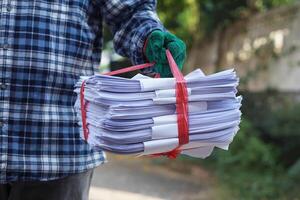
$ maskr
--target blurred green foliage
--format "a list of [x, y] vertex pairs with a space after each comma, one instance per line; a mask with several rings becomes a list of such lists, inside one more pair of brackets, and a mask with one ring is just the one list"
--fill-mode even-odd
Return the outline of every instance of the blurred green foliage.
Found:
[[245, 100], [242, 109], [243, 114], [249, 119], [257, 131], [256, 135], [263, 139], [263, 140], [276, 146], [280, 147], [280, 161], [283, 166], [287, 167], [295, 163], [298, 158], [300, 158], [300, 153], [299, 149], [300, 143], [300, 104], [296, 104], [292, 99], [296, 98], [288, 95], [290, 94], [283, 94], [277, 91], [271, 90], [266, 91], [258, 93], [246, 93], [245, 91], [243, 95]]
[[161, 20], [168, 29], [186, 41], [188, 45], [189, 45], [196, 41], [203, 39], [219, 28], [223, 28], [239, 19], [244, 19], [250, 17], [254, 14], [260, 12], [276, 7], [294, 2], [296, 0], [185, 0], [181, 1], [167, 0], [158, 0], [158, 13]]
[[[277, 97], [281, 94], [271, 95], [268, 91], [268, 98], [260, 98], [267, 95], [259, 94], [261, 95], [251, 94], [256, 97], [244, 100], [243, 112], [244, 118], [241, 124], [241, 128], [230, 147], [229, 151], [218, 150], [207, 160], [209, 168], [214, 170], [219, 179], [220, 189], [225, 191], [226, 195], [219, 198], [226, 199], [296, 199], [300, 196], [299, 186], [300, 176], [300, 150], [299, 152], [300, 140], [299, 134], [300, 126], [300, 104], [282, 103], [282, 99]], [[280, 101], [282, 105], [277, 107], [271, 104], [266, 104], [273, 98], [279, 105]], [[263, 103], [266, 109], [258, 110]], [[247, 101], [251, 101], [251, 107], [247, 107]], [[257, 117], [264, 115], [264, 118]], [[253, 104], [253, 99], [257, 102]]]
[[223, 199], [269, 199], [277, 197], [280, 195], [282, 190], [278, 190], [279, 186], [279, 180], [278, 175], [282, 170], [277, 161], [279, 151], [272, 145], [264, 143], [257, 135], [256, 130], [248, 120], [244, 119], [241, 125], [241, 129], [231, 145], [228, 152], [220, 150], [217, 150], [212, 157], [208, 159], [212, 162], [213, 167], [216, 171], [216, 173], [219, 178], [221, 189], [232, 192], [228, 193]]
[[[223, 151], [219, 152], [221, 159], [217, 160], [217, 164], [225, 167], [221, 169], [227, 170], [226, 165], [235, 171], [236, 167], [240, 169], [241, 168], [245, 170], [252, 170], [260, 172], [266, 170], [268, 170], [276, 165], [277, 153], [272, 145], [266, 144], [256, 135], [258, 135], [257, 131], [248, 120], [244, 119], [241, 125], [241, 129], [238, 135], [236, 136], [234, 145], [232, 145], [229, 152]], [[259, 165], [256, 164], [259, 163]]]
[[197, 6], [197, 0], [186, 0], [182, 1], [166, 0], [158, 0], [158, 9], [157, 9], [159, 17], [163, 23], [166, 28], [170, 31], [174, 33], [185, 41], [188, 45], [196, 40], [200, 39], [202, 33], [199, 29], [199, 25], [200, 15], [199, 10]]
[[207, 33], [210, 33], [217, 29], [230, 24], [236, 20], [250, 17], [254, 14], [258, 12], [262, 12], [269, 9], [283, 5], [292, 3], [295, 0], [220, 0], [201, 0], [197, 2], [201, 12], [202, 20], [202, 28], [205, 28]]

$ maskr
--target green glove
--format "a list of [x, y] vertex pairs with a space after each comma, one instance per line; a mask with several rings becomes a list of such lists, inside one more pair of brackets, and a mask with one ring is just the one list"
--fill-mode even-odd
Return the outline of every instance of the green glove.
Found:
[[160, 73], [161, 77], [172, 77], [172, 75], [168, 62], [166, 55], [166, 49], [169, 49], [172, 55], [180, 70], [182, 70], [183, 66], [186, 56], [186, 47], [185, 43], [174, 35], [168, 32], [163, 32], [159, 30], [155, 30], [149, 35], [145, 48], [145, 52], [144, 52], [146, 57], [150, 62], [154, 62], [156, 63], [154, 67], [155, 72], [156, 72]]

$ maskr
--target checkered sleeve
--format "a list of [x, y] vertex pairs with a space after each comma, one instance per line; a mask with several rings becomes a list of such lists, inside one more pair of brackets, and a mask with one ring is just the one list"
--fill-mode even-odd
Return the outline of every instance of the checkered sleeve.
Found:
[[165, 30], [156, 13], [156, 0], [103, 0], [102, 9], [103, 16], [106, 23], [110, 28], [114, 36], [114, 47], [117, 53], [123, 56], [130, 58], [133, 64], [138, 64], [145, 63], [146, 61], [143, 54], [143, 47], [146, 39], [149, 34], [154, 30]]

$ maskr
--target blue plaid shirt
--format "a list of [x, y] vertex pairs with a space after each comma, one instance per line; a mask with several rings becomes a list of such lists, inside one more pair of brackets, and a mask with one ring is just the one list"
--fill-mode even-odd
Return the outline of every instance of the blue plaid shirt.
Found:
[[81, 172], [99, 165], [106, 160], [103, 152], [91, 149], [84, 141], [80, 139], [79, 127], [73, 106], [77, 97], [73, 90], [75, 84], [81, 75], [92, 75], [97, 72], [101, 54], [102, 42], [102, 20], [106, 22], [113, 32], [115, 49], [118, 53], [131, 59], [134, 64], [143, 63], [142, 47], [146, 38], [151, 31], [163, 28], [155, 12], [156, 0], [0, 0], [0, 7], [0, 183], [31, 180], [50, 180]]

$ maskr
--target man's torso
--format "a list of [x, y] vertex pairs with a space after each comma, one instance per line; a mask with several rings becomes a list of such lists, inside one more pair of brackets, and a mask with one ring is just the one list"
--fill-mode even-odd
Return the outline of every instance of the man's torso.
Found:
[[80, 139], [76, 115], [73, 106], [77, 95], [73, 92], [74, 86], [80, 75], [91, 75], [95, 73], [100, 60], [102, 41], [101, 13], [99, 8], [93, 6], [91, 0], [1, 0], [0, 5], [0, 125], [0, 183], [19, 180], [47, 180], [56, 179], [73, 173], [77, 173], [96, 166], [105, 160], [103, 153], [92, 150], [85, 142]]

